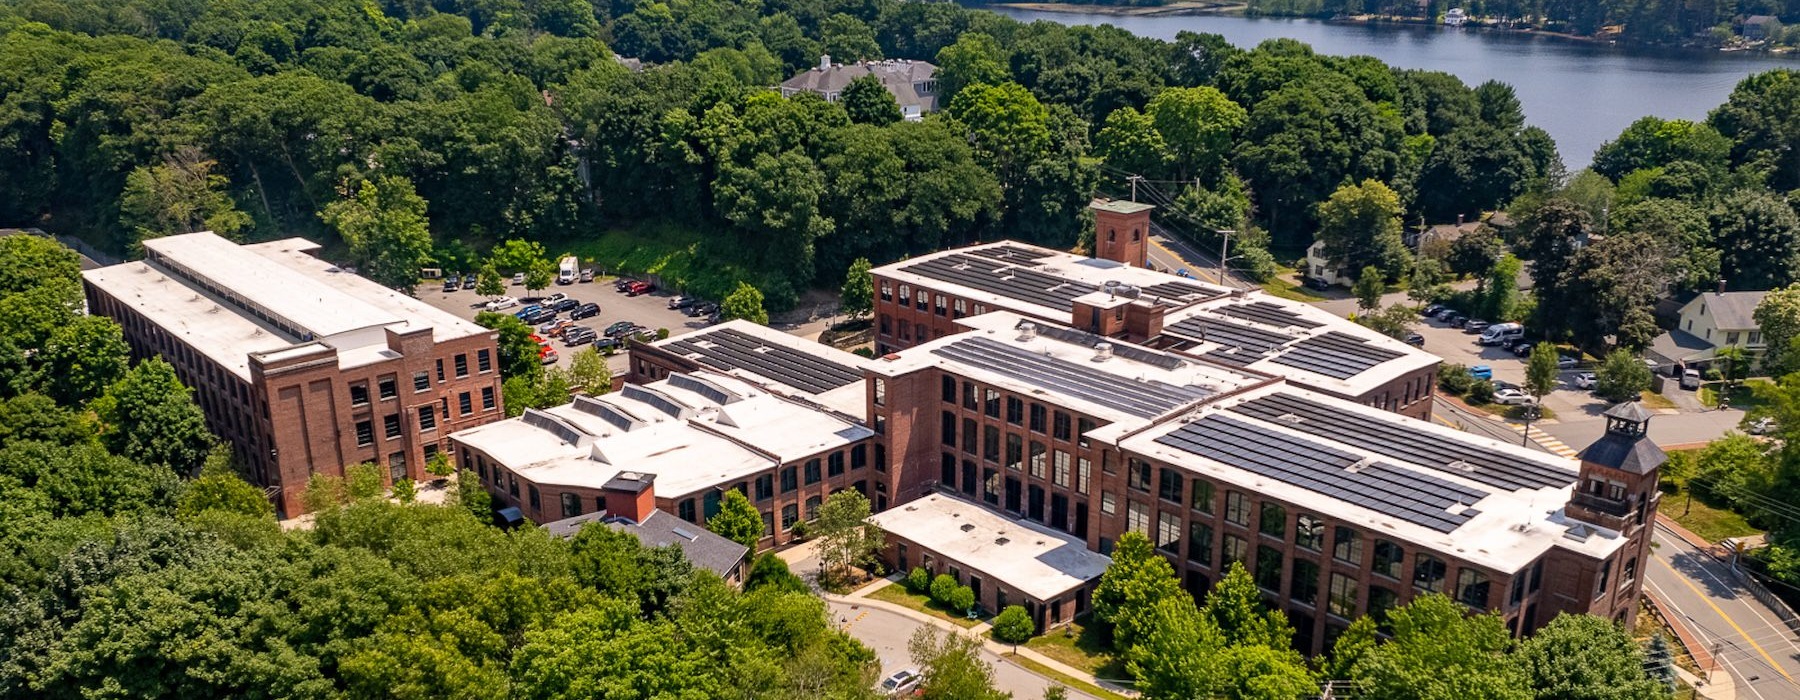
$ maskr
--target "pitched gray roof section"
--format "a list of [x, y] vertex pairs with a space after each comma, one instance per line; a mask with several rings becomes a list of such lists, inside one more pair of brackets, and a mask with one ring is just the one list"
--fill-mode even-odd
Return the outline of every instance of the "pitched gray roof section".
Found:
[[854, 80], [865, 75], [874, 75], [895, 97], [901, 106], [914, 105], [927, 112], [936, 110], [936, 91], [922, 89], [933, 80], [937, 67], [929, 62], [898, 59], [845, 64], [832, 64], [828, 67], [814, 66], [783, 82], [780, 87], [786, 95], [796, 91], [814, 92], [823, 95], [840, 92]]
[[724, 577], [740, 565], [750, 551], [744, 546], [663, 511], [655, 511], [642, 523], [634, 523], [626, 519], [609, 517], [605, 511], [597, 511], [544, 524], [544, 528], [550, 535], [563, 538], [572, 537], [589, 523], [601, 523], [616, 530], [634, 535], [645, 547], [678, 546], [686, 559], [696, 567], [710, 570]]
[[1639, 475], [1647, 474], [1667, 461], [1667, 455], [1647, 436], [1631, 436], [1608, 432], [1580, 452], [1577, 457], [1583, 461]]
[[1708, 313], [1714, 320], [1715, 327], [1724, 330], [1757, 328], [1753, 313], [1756, 307], [1766, 295], [1767, 291], [1739, 291], [1726, 293], [1710, 292], [1700, 294], [1698, 299], [1706, 304]]

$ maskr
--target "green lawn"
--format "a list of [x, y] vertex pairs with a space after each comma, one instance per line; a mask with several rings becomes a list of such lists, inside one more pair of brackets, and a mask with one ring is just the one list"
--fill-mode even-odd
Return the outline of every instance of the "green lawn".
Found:
[[1125, 696], [1106, 690], [1086, 681], [1067, 675], [1034, 660], [1017, 654], [1009, 653], [1004, 656], [1009, 660], [1022, 666], [1035, 673], [1052, 679], [1069, 687], [1105, 700], [1126, 700]]
[[1678, 407], [1669, 399], [1657, 393], [1649, 391], [1641, 392], [1641, 402], [1645, 408], [1654, 410], [1661, 409], [1674, 409]]
[[[1765, 379], [1751, 379], [1742, 382], [1733, 387], [1729, 394], [1732, 408], [1747, 410], [1761, 406], [1763, 402], [1753, 393], [1752, 385], [1770, 383]], [[1717, 406], [1722, 382], [1707, 382], [1698, 391], [1698, 399], [1702, 405], [1710, 407]]]
[[1121, 678], [1127, 675], [1122, 659], [1115, 657], [1103, 633], [1078, 621], [1033, 638], [1023, 646], [1059, 662], [1088, 672], [1104, 678]]
[[1689, 499], [1684, 487], [1682, 491], [1664, 494], [1659, 505], [1659, 512], [1675, 520], [1685, 528], [1709, 542], [1715, 543], [1728, 538], [1751, 536], [1762, 532], [1748, 523], [1741, 515], [1727, 509], [1713, 506], [1698, 497]]
[[1327, 299], [1327, 297], [1297, 282], [1298, 274], [1295, 269], [1278, 265], [1276, 277], [1262, 284], [1263, 291], [1281, 298], [1305, 302], [1313, 302]]
[[947, 620], [966, 628], [971, 628], [979, 624], [982, 620], [971, 620], [965, 615], [954, 613], [941, 607], [925, 595], [912, 593], [903, 584], [895, 583], [877, 589], [869, 594], [868, 598], [892, 603], [923, 612], [927, 614]]

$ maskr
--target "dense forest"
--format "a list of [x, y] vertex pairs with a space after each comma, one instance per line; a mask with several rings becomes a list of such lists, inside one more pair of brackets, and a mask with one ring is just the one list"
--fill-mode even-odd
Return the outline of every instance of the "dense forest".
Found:
[[[1614, 32], [1618, 38], [1632, 43], [1717, 45], [1737, 35], [1753, 34], [1753, 38], [1786, 39], [1784, 31], [1781, 36], [1764, 36], [1758, 32], [1782, 31], [1781, 25], [1800, 23], [1800, 2], [1787, 0], [1311, 0], [1248, 0], [1248, 10], [1255, 14], [1302, 16], [1372, 15], [1404, 19], [1435, 21], [1450, 8], [1461, 8], [1474, 18], [1512, 28], [1532, 28], [1583, 35]], [[1777, 17], [1778, 24], [1745, 31], [1742, 20], [1754, 16]]]
[[[807, 287], [833, 287], [856, 257], [882, 262], [954, 243], [1012, 237], [1060, 246], [1077, 244], [1085, 202], [1096, 192], [1121, 193], [1128, 173], [1160, 181], [1187, 228], [1266, 231], [1234, 239], [1253, 262], [1295, 254], [1310, 241], [1317, 204], [1345, 182], [1378, 179], [1396, 191], [1409, 216], [1440, 221], [1493, 208], [1561, 174], [1550, 138], [1524, 123], [1516, 100], [1505, 85], [1467, 86], [1445, 73], [1394, 70], [1371, 58], [1327, 58], [1289, 40], [1240, 51], [1216, 36], [1185, 34], [1169, 43], [1112, 29], [1020, 23], [950, 4], [876, 0], [596, 2], [112, 1], [0, 1], [0, 140], [13, 156], [0, 165], [0, 222], [74, 233], [121, 252], [143, 237], [206, 227], [249, 240], [308, 234], [341, 254], [473, 270], [475, 251], [509, 238], [582, 251], [719, 299], [741, 279], [761, 287], [771, 308], [789, 307]], [[766, 88], [818, 61], [824, 52], [839, 60], [909, 57], [938, 63], [942, 112], [919, 123], [900, 122], [879, 90], [836, 105], [805, 95], [786, 100]], [[431, 234], [384, 237], [353, 226], [385, 208], [423, 214]], [[331, 207], [344, 201], [368, 215], [341, 217]], [[644, 62], [641, 72], [614, 61], [614, 54]]]

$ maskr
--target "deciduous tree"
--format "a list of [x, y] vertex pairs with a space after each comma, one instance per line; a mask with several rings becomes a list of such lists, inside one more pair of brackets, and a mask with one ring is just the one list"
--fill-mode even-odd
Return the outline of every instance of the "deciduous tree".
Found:
[[1440, 593], [1421, 596], [1388, 614], [1393, 635], [1391, 640], [1373, 649], [1355, 664], [1352, 674], [1366, 694], [1396, 700], [1527, 700], [1533, 697], [1529, 676], [1505, 653], [1512, 641], [1501, 618], [1491, 613], [1470, 616], [1466, 608]]
[[714, 533], [741, 544], [755, 552], [764, 532], [763, 520], [755, 507], [743, 493], [735, 488], [726, 491], [720, 500], [718, 512], [706, 520], [707, 528]]
[[342, 236], [361, 267], [360, 272], [371, 280], [410, 294], [420, 278], [420, 269], [431, 261], [432, 243], [426, 220], [426, 201], [415, 193], [412, 182], [403, 177], [384, 175], [360, 183], [345, 198], [327, 205], [320, 214], [321, 218]]
[[1602, 617], [1576, 614], [1562, 614], [1521, 642], [1514, 656], [1523, 668], [1536, 697], [1541, 700], [1663, 700], [1670, 697], [1669, 690], [1646, 673], [1647, 662], [1640, 646], [1618, 625]]
[[850, 82], [841, 93], [839, 101], [852, 123], [884, 126], [901, 121], [903, 117], [899, 104], [893, 95], [873, 74], [858, 77]]
[[[870, 503], [859, 491], [845, 490], [830, 495], [819, 508], [814, 523], [808, 530], [818, 538], [822, 576], [829, 581], [840, 580], [848, 568], [863, 565], [869, 561], [885, 542], [885, 535], [879, 526], [867, 522], [870, 512]], [[759, 515], [757, 525], [757, 533], [762, 531]]]
[[1651, 370], [1639, 359], [1627, 350], [1619, 349], [1607, 354], [1596, 371], [1595, 394], [1609, 401], [1616, 402], [1638, 399], [1641, 393], [1651, 387]]
[[163, 465], [179, 473], [190, 473], [199, 467], [216, 440], [206, 428], [204, 415], [194, 401], [190, 389], [180, 382], [171, 366], [158, 357], [138, 363], [91, 405], [102, 425], [101, 440], [112, 452], [149, 464]]
[[1366, 267], [1375, 267], [1387, 278], [1397, 278], [1406, 271], [1407, 253], [1402, 237], [1400, 218], [1402, 211], [1397, 193], [1379, 181], [1365, 180], [1359, 184], [1341, 186], [1318, 209], [1319, 227], [1315, 237], [1324, 243], [1322, 254], [1334, 264], [1345, 269], [1360, 270]]
[[737, 286], [720, 304], [720, 316], [722, 320], [742, 319], [761, 324], [767, 324], [769, 319], [763, 304], [763, 295], [758, 289], [744, 282], [739, 282]]
[[866, 258], [858, 258], [849, 266], [840, 294], [840, 305], [843, 312], [853, 318], [860, 318], [871, 313], [873, 306], [873, 279], [870, 273], [872, 263]]
[[919, 697], [929, 700], [1006, 700], [1012, 696], [994, 689], [992, 668], [979, 657], [980, 642], [974, 638], [960, 634], [941, 632], [934, 626], [922, 625], [909, 639], [908, 650], [914, 664], [920, 669], [921, 681], [918, 687]]

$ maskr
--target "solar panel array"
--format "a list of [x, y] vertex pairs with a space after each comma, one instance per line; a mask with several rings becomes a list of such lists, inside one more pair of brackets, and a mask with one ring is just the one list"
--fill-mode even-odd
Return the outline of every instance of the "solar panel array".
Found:
[[1258, 327], [1212, 318], [1191, 317], [1164, 328], [1165, 333], [1227, 346], [1233, 346], [1260, 353], [1268, 352], [1270, 348], [1278, 348], [1293, 340], [1294, 336]]
[[939, 281], [956, 284], [1005, 297], [1065, 311], [1072, 310], [1074, 298], [1096, 291], [1096, 287], [1048, 274], [1020, 265], [1018, 260], [1000, 260], [963, 254], [955, 254], [925, 260], [900, 269]]
[[1181, 297], [1194, 294], [1209, 295], [1218, 293], [1219, 291], [1191, 283], [1171, 281], [1142, 287], [1142, 291], [1146, 294], [1158, 297]]
[[1142, 418], [1153, 417], [1210, 394], [1210, 390], [1193, 386], [1178, 386], [1160, 381], [1136, 381], [1052, 356], [1038, 354], [986, 338], [971, 337], [930, 350], [933, 354], [1018, 379], [1030, 384]]
[[1218, 313], [1279, 327], [1315, 328], [1321, 326], [1321, 323], [1306, 319], [1299, 314], [1273, 303], [1265, 301], [1258, 301], [1250, 303], [1230, 304], [1213, 309]]
[[741, 398], [734, 393], [729, 392], [714, 384], [686, 374], [676, 373], [669, 376], [668, 381], [670, 385], [679, 388], [701, 395], [716, 404], [724, 405]]
[[527, 409], [522, 416], [522, 421], [526, 424], [552, 433], [565, 442], [571, 444], [579, 442], [581, 434], [559, 421], [546, 414], [534, 409]]
[[862, 373], [853, 367], [784, 346], [769, 344], [747, 333], [727, 328], [698, 333], [658, 346], [676, 354], [696, 358], [700, 363], [723, 371], [742, 370], [808, 393], [818, 394], [862, 381]]
[[967, 251], [968, 254], [997, 259], [1006, 260], [1035, 261], [1054, 256], [1054, 252], [1047, 251], [1007, 244]]
[[680, 418], [683, 414], [684, 407], [659, 393], [651, 391], [637, 385], [627, 384], [622, 391], [624, 397], [646, 403], [672, 417]]
[[587, 396], [577, 396], [573, 404], [574, 410], [596, 416], [611, 425], [623, 431], [629, 431], [644, 424], [641, 420], [627, 414], [617, 408]]
[[[1278, 421], [1294, 430], [1334, 440], [1395, 459], [1433, 468], [1484, 484], [1510, 490], [1564, 487], [1574, 482], [1577, 476], [1573, 471], [1503, 452], [1453, 440], [1394, 421], [1372, 420], [1350, 411], [1331, 407], [1299, 396], [1276, 393], [1235, 405], [1230, 411], [1265, 420]], [[1298, 417], [1299, 421], [1281, 419], [1288, 415]]]
[[1204, 359], [1216, 363], [1234, 367], [1244, 367], [1269, 357], [1266, 353], [1248, 349], [1239, 349], [1235, 347], [1216, 348], [1199, 355]]
[[1334, 331], [1303, 340], [1292, 346], [1273, 360], [1277, 363], [1340, 379], [1352, 377], [1377, 365], [1402, 356], [1402, 352], [1369, 344], [1363, 340], [1347, 334]]
[[1468, 507], [1487, 495], [1483, 492], [1430, 475], [1384, 463], [1367, 464], [1355, 469], [1361, 460], [1357, 455], [1222, 415], [1210, 415], [1155, 439], [1158, 443], [1402, 519], [1441, 532], [1450, 533], [1479, 513]]
[[1184, 365], [1184, 361], [1173, 356], [1135, 346], [1113, 343], [1112, 339], [1083, 331], [1063, 327], [1039, 325], [1037, 334], [1067, 343], [1092, 348], [1100, 343], [1112, 344], [1115, 356], [1159, 367], [1166, 370], [1173, 370]]

